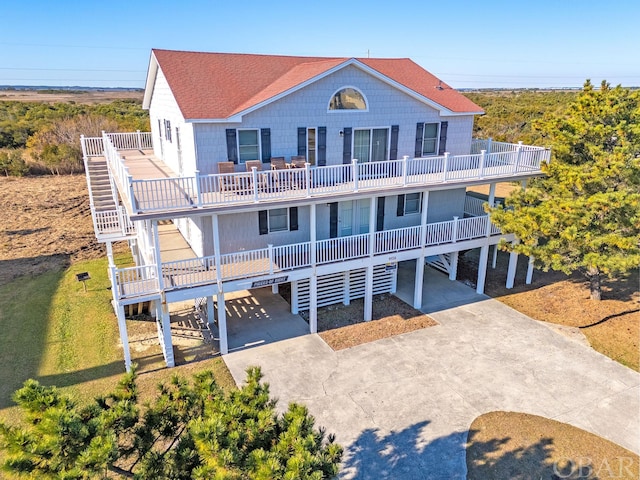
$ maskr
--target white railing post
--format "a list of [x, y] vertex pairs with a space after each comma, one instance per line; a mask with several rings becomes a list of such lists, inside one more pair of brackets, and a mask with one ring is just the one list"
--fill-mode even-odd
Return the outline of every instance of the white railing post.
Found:
[[487, 217], [486, 236], [486, 237], [490, 237], [492, 228], [491, 227], [491, 223], [490, 214], [487, 214], [486, 217]]
[[487, 151], [485, 150], [481, 150], [481, 152], [479, 162], [479, 177], [483, 179], [483, 174], [486, 158]]
[[81, 135], [81, 146], [82, 150], [83, 158], [86, 158], [87, 154], [86, 152], [85, 141], [85, 136], [83, 135]]
[[442, 182], [446, 182], [447, 172], [449, 160], [449, 152], [445, 152], [444, 154], [443, 167], [443, 175]]
[[405, 155], [406, 156], [403, 156], [402, 170], [403, 186], [407, 186], [407, 169], [409, 156]]
[[523, 142], [519, 140], [517, 148], [516, 149], [516, 158], [514, 164], [514, 172], [515, 174], [518, 170], [519, 165], [521, 158]]
[[254, 202], [257, 204], [259, 200], [258, 195], [258, 177], [257, 170], [256, 166], [251, 168], [252, 174], [253, 192], [254, 198]]
[[453, 219], [452, 230], [452, 243], [456, 243], [457, 239], [458, 227], [459, 217], [454, 215]]
[[310, 164], [309, 162], [305, 162], [305, 178], [306, 192], [306, 196], [308, 199], [311, 195], [311, 175]]
[[126, 170], [126, 177], [129, 189], [130, 200], [131, 208], [133, 213], [138, 213], [139, 209], [138, 208], [137, 202], [134, 195], [133, 181], [133, 177], [129, 174], [128, 169], [127, 167]]
[[140, 130], [138, 130], [136, 131], [137, 135], [137, 138], [138, 150], [142, 150], [142, 145], [141, 134]]
[[201, 207], [202, 205], [201, 191], [200, 184], [200, 172], [199, 170], [195, 170], [195, 184], [197, 203], [197, 207]]
[[359, 187], [358, 183], [358, 160], [356, 159], [352, 159], [352, 173], [354, 184], [354, 192], [358, 192]]
[[274, 273], [273, 264], [274, 266], [273, 249], [273, 244], [268, 244], [268, 248], [269, 268], [269, 272], [271, 275]]
[[120, 292], [118, 288], [117, 275], [117, 268], [115, 265], [111, 265], [110, 268], [110, 276], [112, 291], [113, 296], [116, 301], [118, 300], [120, 296]]
[[486, 146], [487, 153], [491, 153], [492, 142], [492, 138], [490, 136], [487, 141], [487, 148]]

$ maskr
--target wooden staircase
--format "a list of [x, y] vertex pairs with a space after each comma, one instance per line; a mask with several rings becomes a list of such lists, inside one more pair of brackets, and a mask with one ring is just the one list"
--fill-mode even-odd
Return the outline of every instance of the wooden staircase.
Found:
[[116, 210], [118, 206], [116, 202], [117, 195], [114, 191], [111, 183], [106, 159], [103, 157], [91, 157], [87, 159], [87, 177], [91, 202], [96, 212], [103, 212], [112, 210]]

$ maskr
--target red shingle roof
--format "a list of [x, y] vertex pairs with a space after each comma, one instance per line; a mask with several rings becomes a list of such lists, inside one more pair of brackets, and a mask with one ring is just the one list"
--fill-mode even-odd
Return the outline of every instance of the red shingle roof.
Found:
[[[166, 78], [185, 119], [220, 119], [232, 116], [288, 91], [352, 59], [347, 58], [303, 57], [267, 55], [191, 52], [153, 49], [152, 53]], [[481, 108], [409, 59], [388, 59], [362, 58], [355, 59], [380, 74], [455, 113], [481, 113]]]

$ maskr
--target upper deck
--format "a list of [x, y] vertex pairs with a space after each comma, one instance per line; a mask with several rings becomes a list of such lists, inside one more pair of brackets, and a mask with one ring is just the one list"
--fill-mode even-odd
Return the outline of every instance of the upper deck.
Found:
[[433, 186], [461, 186], [486, 181], [510, 181], [542, 174], [541, 164], [550, 160], [550, 150], [542, 147], [478, 140], [473, 142], [469, 155], [448, 155], [420, 158], [408, 158], [379, 162], [359, 163], [355, 159], [349, 164], [314, 167], [308, 164], [303, 168], [261, 171], [255, 170], [240, 173], [179, 176], [153, 154], [150, 133], [103, 134], [104, 137], [82, 138], [84, 156], [104, 156], [126, 209], [132, 220], [154, 217], [179, 216], [193, 213], [195, 209], [212, 211], [229, 208], [308, 199], [326, 201], [364, 192], [374, 192], [379, 195], [405, 189]]

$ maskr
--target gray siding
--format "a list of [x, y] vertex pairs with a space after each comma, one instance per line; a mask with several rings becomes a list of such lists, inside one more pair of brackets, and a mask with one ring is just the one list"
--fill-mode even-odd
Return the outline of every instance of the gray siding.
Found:
[[[439, 112], [358, 69], [350, 66], [281, 99], [244, 116], [242, 123], [227, 124], [195, 123], [195, 141], [199, 158], [199, 166], [202, 173], [217, 173], [216, 162], [227, 160], [225, 129], [230, 128], [271, 128], [271, 156], [289, 156], [297, 154], [297, 127], [327, 127], [327, 165], [342, 163], [343, 140], [338, 133], [345, 127], [360, 128], [390, 127], [399, 124], [398, 149], [398, 159], [405, 155], [414, 156], [416, 123], [448, 121], [447, 151], [453, 154], [469, 154], [474, 116], [440, 117]], [[347, 111], [327, 112], [328, 104], [334, 92], [347, 85], [358, 87], [367, 98], [368, 112]]]

